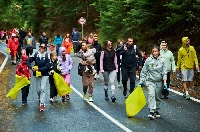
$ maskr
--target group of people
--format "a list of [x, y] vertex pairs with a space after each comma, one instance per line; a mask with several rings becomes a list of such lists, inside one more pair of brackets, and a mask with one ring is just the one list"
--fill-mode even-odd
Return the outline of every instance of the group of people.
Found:
[[[25, 37], [24, 36], [22, 47], [26, 49], [26, 55], [22, 54], [22, 60], [19, 64], [16, 73], [25, 76], [30, 80], [29, 68], [33, 71], [33, 81], [37, 86], [38, 99], [40, 103], [40, 110], [44, 112], [45, 100], [46, 83], [49, 77], [50, 89], [50, 102], [57, 101], [57, 91], [53, 79], [53, 73], [56, 72], [62, 75], [68, 85], [70, 85], [70, 72], [73, 66], [73, 61], [69, 54], [72, 46], [74, 50], [74, 55], [79, 57], [79, 62], [84, 68], [82, 72], [83, 95], [83, 99], [87, 99], [87, 92], [89, 97], [89, 102], [93, 102], [93, 98], [94, 80], [99, 78], [99, 73], [102, 73], [104, 80], [104, 84], [105, 100], [109, 100], [109, 89], [111, 90], [111, 94], [110, 98], [112, 102], [116, 102], [115, 89], [116, 89], [114, 81], [117, 75], [118, 87], [121, 87], [120, 82], [122, 82], [123, 90], [123, 95], [127, 98], [128, 88], [130, 95], [134, 90], [135, 86], [141, 85], [143, 86], [147, 86], [149, 94], [148, 101], [148, 106], [151, 113], [147, 116], [151, 119], [156, 117], [160, 117], [159, 111], [158, 111], [161, 100], [159, 99], [168, 99], [169, 92], [170, 76], [171, 70], [173, 73], [177, 72], [182, 74], [183, 89], [184, 93], [183, 96], [187, 99], [191, 99], [188, 90], [193, 80], [194, 72], [193, 68], [196, 67], [196, 70], [199, 70], [198, 61], [194, 47], [190, 45], [190, 40], [187, 36], [182, 38], [182, 46], [178, 52], [178, 56], [177, 67], [175, 64], [173, 53], [169, 50], [166, 42], [162, 40], [160, 46], [155, 46], [152, 48], [152, 52], [150, 56], [146, 57], [145, 53], [139, 50], [137, 46], [133, 44], [133, 38], [128, 38], [126, 42], [118, 41], [116, 47], [113, 44], [111, 40], [106, 40], [103, 45], [99, 44], [97, 34], [90, 34], [89, 38], [84, 37], [80, 44], [79, 32], [74, 27], [72, 33], [72, 34], [67, 33], [64, 38], [58, 33], [54, 38], [54, 44], [56, 47], [56, 52], [51, 52], [49, 57], [47, 51], [48, 38], [45, 32], [43, 32], [39, 39], [40, 46], [38, 52], [32, 53], [36, 46], [35, 40], [29, 31]], [[11, 53], [10, 53], [13, 60], [13, 64], [16, 64], [15, 59], [16, 50], [17, 48], [11, 45], [19, 45], [14, 33], [12, 33], [12, 37], [8, 40], [8, 48], [10, 48]], [[22, 89], [22, 103], [24, 106], [27, 102], [27, 99], [29, 86]], [[136, 71], [139, 71], [140, 79], [139, 83], [135, 85], [136, 75]], [[61, 98], [63, 102], [70, 99], [69, 93]], [[41, 72], [41, 77], [36, 77], [36, 72]], [[35, 60], [35, 66], [30, 65]], [[128, 80], [130, 81], [129, 89], [127, 84]], [[122, 75], [122, 79], [120, 79], [120, 75]]]

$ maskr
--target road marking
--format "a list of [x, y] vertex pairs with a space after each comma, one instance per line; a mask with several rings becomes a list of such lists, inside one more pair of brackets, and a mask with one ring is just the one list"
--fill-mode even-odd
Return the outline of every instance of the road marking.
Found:
[[7, 60], [8, 60], [8, 56], [5, 52], [1, 51], [0, 52], [3, 53], [6, 57], [3, 62], [0, 68], [0, 73], [1, 73], [6, 64]]
[[[132, 131], [116, 120], [101, 109], [97, 106], [91, 102], [88, 101], [88, 100], [84, 100], [88, 103], [103, 115], [111, 121], [121, 128], [125, 131], [128, 132], [132, 132]], [[71, 85], [70, 84], [70, 88], [72, 88], [75, 93], [77, 93], [82, 99], [82, 94]]]

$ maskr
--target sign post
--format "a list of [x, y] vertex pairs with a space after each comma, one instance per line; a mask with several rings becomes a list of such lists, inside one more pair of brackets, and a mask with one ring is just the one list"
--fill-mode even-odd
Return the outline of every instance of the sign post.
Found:
[[86, 22], [86, 19], [82, 17], [81, 18], [80, 17], [78, 21], [80, 25], [81, 23], [82, 27], [82, 40], [83, 38], [83, 26]]

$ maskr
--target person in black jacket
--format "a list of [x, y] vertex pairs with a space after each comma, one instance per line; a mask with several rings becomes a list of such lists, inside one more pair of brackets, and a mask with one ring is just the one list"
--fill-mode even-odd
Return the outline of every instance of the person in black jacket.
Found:
[[51, 52], [50, 55], [51, 62], [50, 63], [49, 76], [50, 92], [50, 102], [53, 103], [53, 101], [57, 101], [57, 90], [55, 85], [53, 76], [54, 72], [59, 73], [61, 73], [61, 65], [57, 58], [57, 54], [55, 52]]
[[[45, 44], [46, 48], [47, 48], [48, 44], [48, 37], [47, 37], [45, 32], [42, 32], [42, 34], [39, 38], [38, 42], [41, 44], [39, 45], [44, 44]], [[47, 50], [47, 49], [46, 49], [46, 50]]]
[[[135, 87], [136, 71], [137, 63], [138, 63], [139, 67], [139, 70], [143, 69], [142, 68], [142, 57], [140, 51], [137, 46], [133, 45], [133, 38], [128, 38], [127, 41], [127, 43], [125, 43], [123, 48], [122, 48], [120, 52], [117, 53], [118, 55], [122, 55], [122, 63], [121, 67], [122, 75], [122, 79], [123, 89], [124, 87], [123, 95], [126, 96], [127, 94], [127, 83], [129, 77], [130, 79], [130, 91], [128, 92], [132, 93]], [[138, 57], [139, 58], [137, 62], [137, 56]]]
[[102, 47], [101, 49], [101, 44], [98, 43], [98, 38], [97, 34], [94, 34], [94, 39], [93, 48], [97, 49], [96, 50], [96, 53], [94, 54], [96, 61], [95, 67], [97, 71], [97, 73], [96, 73], [94, 78], [97, 79], [99, 79], [100, 63], [100, 58]]

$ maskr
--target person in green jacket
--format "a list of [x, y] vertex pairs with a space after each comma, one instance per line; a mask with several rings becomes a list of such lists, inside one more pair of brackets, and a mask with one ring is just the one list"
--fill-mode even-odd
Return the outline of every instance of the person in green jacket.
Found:
[[[169, 89], [170, 81], [170, 73], [172, 69], [173, 73], [177, 72], [176, 71], [175, 61], [174, 58], [173, 53], [169, 50], [168, 49], [167, 43], [164, 41], [162, 41], [160, 45], [160, 54], [162, 58], [164, 58], [166, 64], [167, 70], [167, 80], [166, 84], [167, 82], [167, 86]], [[165, 89], [164, 90], [164, 86], [163, 88], [161, 98], [164, 99], [168, 99], [169, 91]]]
[[190, 96], [188, 92], [189, 88], [190, 87], [191, 87], [194, 75], [194, 67], [196, 67], [196, 70], [199, 70], [199, 66], [197, 57], [196, 52], [193, 46], [190, 45], [190, 39], [187, 37], [183, 37], [182, 40], [182, 46], [179, 50], [178, 53], [178, 57], [177, 66], [176, 68], [178, 73], [179, 73], [181, 69], [182, 78], [183, 90], [183, 97], [185, 97], [188, 101], [190, 98]]

